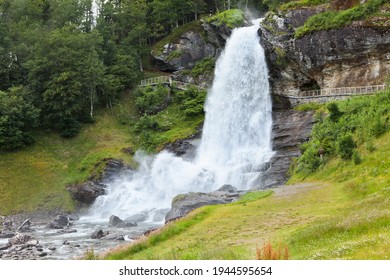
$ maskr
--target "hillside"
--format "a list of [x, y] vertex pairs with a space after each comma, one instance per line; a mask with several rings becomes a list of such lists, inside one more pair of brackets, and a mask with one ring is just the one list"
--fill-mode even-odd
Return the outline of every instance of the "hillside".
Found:
[[[387, 233], [390, 219], [389, 207], [390, 199], [388, 187], [390, 182], [389, 167], [390, 169], [389, 154], [390, 135], [388, 126], [390, 91], [376, 96], [355, 98], [353, 102], [345, 101], [339, 103], [349, 106], [351, 110], [363, 102], [368, 106], [367, 110], [377, 107], [378, 102], [383, 102], [383, 108], [388, 108], [382, 117], [386, 120], [386, 132], [370, 143], [371, 148], [367, 148], [366, 143], [361, 143], [357, 149], [362, 161], [356, 164], [353, 160], [344, 160], [337, 156], [333, 156], [321, 167], [310, 175], [297, 171], [288, 184], [268, 191], [251, 193], [235, 203], [221, 206], [208, 206], [194, 211], [188, 216], [179, 221], [171, 223], [159, 231], [139, 241], [128, 249], [120, 248], [103, 256], [108, 259], [256, 259], [256, 247], [261, 247], [268, 241], [276, 247], [280, 245], [288, 247], [291, 259], [389, 259], [390, 240]], [[374, 107], [369, 107], [371, 103]]]
[[[77, 189], [87, 181], [100, 181], [108, 159], [120, 160], [130, 171], [137, 168], [136, 151], [141, 150], [153, 155], [165, 148], [180, 156], [189, 149], [181, 140], [200, 136], [203, 128], [206, 94], [214, 78], [215, 65], [233, 28], [250, 25], [245, 13], [238, 9], [239, 1], [197, 1], [198, 7], [185, 0], [176, 8], [173, 1], [130, 1], [122, 6], [113, 2], [103, 3], [95, 28], [89, 15], [93, 9], [87, 5], [67, 20], [71, 10], [70, 2], [78, 6], [80, 2], [71, 0], [62, 8], [56, 1], [46, 0], [51, 9], [23, 0], [7, 5], [8, 1], [0, 2], [0, 56], [7, 63], [0, 63], [0, 220], [5, 221], [4, 215], [46, 213], [51, 215], [80, 213], [88, 205], [72, 198], [66, 187], [73, 186]], [[275, 157], [257, 167], [256, 172], [269, 171], [274, 178], [261, 177], [254, 188], [235, 203], [202, 207], [186, 216], [140, 238], [132, 245], [97, 255], [83, 243], [86, 259], [256, 259], [256, 249], [271, 244], [276, 248], [287, 248], [290, 259], [389, 259], [390, 185], [389, 163], [390, 127], [390, 88], [375, 94], [327, 104], [308, 103], [294, 108], [283, 93], [305, 91], [314, 89], [388, 84], [390, 38], [389, 33], [389, 4], [382, 0], [352, 1], [322, 0], [248, 2], [256, 8], [269, 11], [254, 33], [257, 44], [259, 34], [268, 66], [263, 76], [269, 77], [274, 117], [273, 132]], [[169, 76], [185, 86], [163, 85], [138, 87], [140, 80], [155, 76]], [[171, 187], [168, 182], [155, 192]], [[209, 175], [207, 169], [201, 169], [205, 179]], [[5, 232], [5, 226], [0, 224], [0, 234]], [[265, 186], [273, 186], [268, 190], [257, 190]], [[231, 114], [228, 119], [238, 118], [238, 114]], [[217, 145], [223, 145], [225, 139], [219, 139]], [[168, 17], [166, 11], [172, 12], [175, 17]], [[33, 34], [43, 34], [39, 40]]]

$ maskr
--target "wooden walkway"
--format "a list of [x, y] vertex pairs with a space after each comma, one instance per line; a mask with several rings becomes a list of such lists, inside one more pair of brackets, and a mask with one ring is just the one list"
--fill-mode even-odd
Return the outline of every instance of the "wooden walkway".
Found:
[[179, 81], [173, 80], [171, 76], [161, 76], [152, 78], [142, 80], [139, 86], [142, 87], [151, 86], [155, 86], [160, 84], [165, 85], [167, 85], [171, 87], [176, 88], [183, 90], [187, 89], [191, 86], [196, 87], [200, 89], [205, 89], [204, 87], [198, 86], [193, 84], [181, 82]]
[[304, 91], [295, 90], [287, 91], [277, 91], [273, 94], [294, 98], [302, 98], [334, 96], [347, 96], [352, 95], [350, 96], [361, 95], [369, 95], [385, 89], [387, 85], [369, 85], [371, 86], [351, 87], [329, 88], [325, 88], [316, 90]]
[[[272, 93], [283, 96], [291, 98], [311, 98], [333, 96], [343, 96], [366, 95], [373, 94], [386, 88], [386, 85], [369, 85], [371, 86], [351, 87], [329, 88], [325, 88], [316, 90], [302, 91], [298, 90], [280, 91], [276, 91]], [[164, 84], [178, 89], [185, 90], [189, 87], [195, 85], [178, 81], [173, 80], [171, 76], [160, 76], [143, 80], [142, 80], [139, 86], [141, 87], [150, 86], [155, 86], [160, 84]], [[203, 87], [195, 86], [200, 89], [204, 89]]]

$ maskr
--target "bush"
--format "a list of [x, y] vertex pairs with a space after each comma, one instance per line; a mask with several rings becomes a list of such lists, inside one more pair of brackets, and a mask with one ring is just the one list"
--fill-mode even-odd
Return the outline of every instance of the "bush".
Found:
[[186, 116], [190, 117], [199, 115], [204, 114], [204, 104], [206, 99], [207, 93], [205, 90], [201, 90], [196, 87], [189, 87], [188, 89], [184, 91], [180, 91], [176, 92], [175, 96], [177, 101], [181, 104], [181, 108]]
[[330, 115], [329, 114], [329, 119], [333, 122], [337, 122], [342, 115], [342, 114], [339, 109], [337, 104], [335, 103], [329, 103], [327, 107], [328, 110]]
[[164, 109], [169, 103], [169, 88], [162, 85], [156, 87], [152, 87], [140, 88], [136, 91], [137, 98], [136, 96], [136, 105], [138, 109], [140, 114], [155, 114]]
[[60, 136], [66, 138], [70, 138], [75, 136], [79, 133], [81, 128], [80, 124], [75, 118], [71, 117], [63, 117], [59, 122], [58, 129], [59, 127], [60, 132]]
[[338, 142], [338, 153], [342, 159], [348, 160], [352, 158], [353, 150], [357, 147], [355, 142], [353, 139], [352, 135], [349, 134], [347, 135], [342, 136]]
[[34, 142], [34, 141], [29, 131], [30, 130], [38, 125], [39, 110], [32, 105], [27, 99], [28, 94], [26, 89], [21, 87], [11, 89], [7, 92], [0, 91], [0, 151], [12, 151], [30, 144]]
[[161, 130], [161, 127], [156, 117], [154, 116], [143, 115], [138, 122], [135, 127], [136, 132], [141, 132], [146, 130], [150, 130], [157, 131]]

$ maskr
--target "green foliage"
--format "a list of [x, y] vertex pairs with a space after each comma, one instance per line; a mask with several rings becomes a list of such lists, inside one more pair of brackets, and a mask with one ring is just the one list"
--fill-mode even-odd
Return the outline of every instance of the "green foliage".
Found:
[[346, 135], [342, 135], [339, 139], [337, 145], [338, 143], [337, 151], [341, 158], [345, 160], [348, 160], [352, 158], [352, 155], [355, 147], [356, 148], [357, 147], [355, 142], [353, 139], [352, 135], [348, 134]]
[[217, 14], [207, 19], [208, 22], [216, 24], [217, 26], [224, 25], [232, 29], [233, 28], [239, 27], [243, 25], [245, 18], [244, 12], [238, 9], [232, 9]]
[[314, 127], [312, 131], [311, 140], [301, 146], [302, 156], [296, 160], [294, 167], [295, 173], [302, 174], [306, 176], [312, 173], [334, 156], [340, 156], [341, 159], [346, 160], [353, 159], [356, 164], [362, 161], [358, 154], [354, 155], [357, 146], [365, 145], [370, 152], [374, 152], [373, 139], [377, 138], [389, 131], [390, 99], [390, 88], [382, 92], [378, 93], [374, 96], [356, 97], [348, 100], [335, 103], [331, 103], [327, 105], [329, 113], [328, 117], [320, 120]]
[[311, 103], [306, 103], [299, 105], [298, 106], [294, 108], [294, 110], [301, 111], [316, 111], [323, 107], [325, 105], [318, 103], [313, 102]]
[[159, 86], [153, 87], [138, 88], [136, 92], [136, 105], [138, 109], [141, 114], [155, 114], [165, 108], [169, 103], [169, 93], [170, 89], [163, 85], [157, 85]]
[[340, 28], [349, 24], [354, 21], [359, 20], [365, 19], [372, 15], [378, 11], [381, 5], [385, 4], [388, 0], [369, 0], [365, 3], [346, 10], [336, 11], [326, 11], [315, 15], [311, 17], [306, 21], [304, 25], [298, 28], [295, 33], [295, 37], [299, 38], [312, 31], [325, 30]]
[[135, 126], [135, 131], [138, 132], [143, 132], [147, 130], [159, 131], [161, 129], [161, 125], [159, 124], [158, 120], [155, 116], [151, 116], [146, 115], [142, 116]]
[[280, 10], [285, 11], [286, 11], [303, 7], [306, 7], [315, 6], [330, 2], [330, 0], [301, 0], [297, 1], [291, 1], [281, 5], [279, 8]]
[[357, 165], [361, 163], [362, 161], [361, 157], [360, 156], [358, 151], [354, 150], [352, 155], [352, 159], [355, 164]]
[[216, 63], [215, 59], [210, 57], [206, 57], [200, 61], [196, 62], [195, 66], [191, 69], [190, 74], [192, 77], [197, 78], [203, 75], [208, 75], [213, 73], [215, 67], [215, 63]]
[[180, 102], [181, 106], [180, 106], [186, 116], [191, 117], [204, 114], [204, 105], [206, 98], [207, 92], [196, 87], [189, 87], [187, 90], [183, 91], [179, 91], [175, 93], [175, 96], [176, 100]]
[[333, 122], [337, 122], [338, 120], [342, 115], [342, 114], [339, 109], [337, 104], [335, 103], [331, 103], [329, 104], [328, 104], [327, 108], [329, 112], [329, 119]]
[[14, 150], [32, 143], [33, 139], [29, 131], [38, 125], [38, 120], [39, 110], [32, 105], [28, 100], [28, 91], [25, 89], [20, 87], [18, 88], [11, 88], [9, 92], [4, 92], [0, 91], [0, 151], [7, 151]]

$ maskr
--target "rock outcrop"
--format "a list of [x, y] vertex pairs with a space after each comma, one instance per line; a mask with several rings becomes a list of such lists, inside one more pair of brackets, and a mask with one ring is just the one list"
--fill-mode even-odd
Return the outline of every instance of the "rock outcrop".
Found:
[[111, 159], [105, 159], [101, 164], [105, 165], [102, 169], [102, 171], [97, 174], [93, 174], [87, 181], [80, 184], [71, 185], [66, 188], [70, 193], [73, 198], [74, 199], [82, 204], [88, 205], [94, 202], [98, 196], [106, 194], [106, 182], [115, 176], [125, 171], [129, 171], [129, 167], [125, 166], [121, 160]]
[[266, 53], [270, 74], [270, 80], [273, 92], [285, 92], [291, 90], [308, 90], [312, 89], [372, 85], [383, 84], [386, 75], [390, 70], [390, 29], [386, 26], [374, 26], [361, 21], [342, 28], [312, 32], [299, 38], [294, 37], [295, 29], [303, 24], [307, 18], [326, 9], [322, 6], [319, 7], [293, 10], [284, 15], [278, 14], [271, 14], [262, 22], [259, 34]]
[[185, 194], [180, 194], [175, 197], [172, 202], [172, 208], [167, 214], [165, 218], [166, 223], [173, 220], [183, 217], [193, 210], [201, 207], [207, 205], [227, 204], [238, 199], [243, 193], [242, 191], [238, 191], [233, 187], [229, 185], [226, 185], [213, 192], [207, 193], [196, 192], [192, 192]]
[[292, 159], [301, 155], [299, 148], [300, 144], [307, 142], [313, 126], [315, 123], [313, 112], [306, 112], [290, 110], [278, 110], [273, 112], [273, 119], [272, 142], [275, 153], [267, 165], [267, 170], [261, 175], [261, 185], [256, 189], [263, 189], [285, 184], [290, 176], [289, 171]]

